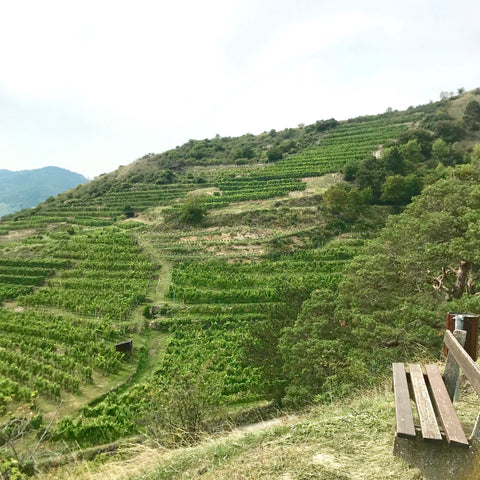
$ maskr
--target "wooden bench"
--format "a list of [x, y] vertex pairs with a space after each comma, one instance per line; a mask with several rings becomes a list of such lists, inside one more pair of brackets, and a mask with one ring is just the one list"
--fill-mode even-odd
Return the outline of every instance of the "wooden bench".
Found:
[[[480, 414], [468, 439], [456, 414], [453, 402], [458, 385], [460, 369], [480, 397], [480, 369], [463, 348], [467, 332], [457, 329], [453, 334], [447, 330], [445, 334], [445, 345], [449, 349], [443, 376], [436, 365], [429, 365], [393, 363], [393, 385], [395, 400], [396, 422], [396, 435], [394, 445], [394, 454], [417, 466], [427, 478], [440, 479], [480, 478], [479, 470], [475, 465], [478, 459], [475, 453], [480, 442]], [[418, 420], [417, 425], [414, 419], [412, 404], [415, 404]], [[477, 472], [477, 476], [470, 476], [473, 470]]]

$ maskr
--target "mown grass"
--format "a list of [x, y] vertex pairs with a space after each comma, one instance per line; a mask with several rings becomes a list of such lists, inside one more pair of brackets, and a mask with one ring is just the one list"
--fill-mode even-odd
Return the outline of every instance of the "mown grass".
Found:
[[193, 479], [211, 480], [216, 479], [264, 479], [303, 480], [314, 479], [337, 480], [353, 479], [384, 480], [388, 479], [405, 480], [417, 480], [423, 478], [420, 473], [392, 455], [394, 432], [394, 409], [393, 396], [387, 383], [384, 389], [359, 395], [354, 398], [330, 405], [315, 406], [304, 414], [284, 417], [270, 426], [268, 422], [246, 430], [238, 429], [227, 435], [207, 438], [196, 446], [172, 450], [143, 446], [125, 450], [104, 464], [83, 462], [40, 477], [44, 480], [69, 479], [77, 478], [85, 480], [108, 479], [162, 480]]

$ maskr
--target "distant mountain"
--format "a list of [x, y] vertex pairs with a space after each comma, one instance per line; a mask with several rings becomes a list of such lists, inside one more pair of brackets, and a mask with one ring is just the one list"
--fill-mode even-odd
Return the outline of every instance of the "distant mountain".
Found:
[[49, 197], [49, 196], [56, 195], [87, 181], [83, 175], [64, 169], [52, 166], [31, 170], [13, 171], [0, 169], [0, 216], [26, 208], [35, 206]]

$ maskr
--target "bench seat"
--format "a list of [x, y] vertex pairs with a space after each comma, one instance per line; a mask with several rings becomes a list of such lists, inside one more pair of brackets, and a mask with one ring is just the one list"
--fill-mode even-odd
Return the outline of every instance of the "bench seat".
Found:
[[[415, 438], [419, 430], [424, 441], [441, 441], [445, 438], [448, 444], [468, 448], [469, 443], [457, 416], [437, 365], [426, 365], [393, 363], [393, 384], [395, 396], [396, 421], [397, 425], [397, 436], [403, 438]], [[412, 403], [416, 406], [417, 415], [419, 420], [419, 425], [415, 426]]]

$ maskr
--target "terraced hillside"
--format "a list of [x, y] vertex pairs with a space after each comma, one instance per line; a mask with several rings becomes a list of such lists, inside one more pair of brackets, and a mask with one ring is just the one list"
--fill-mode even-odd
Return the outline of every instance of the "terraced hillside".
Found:
[[[438, 163], [430, 153], [435, 133], [424, 134], [417, 128], [433, 107], [427, 107], [340, 122], [319, 122], [315, 125], [243, 138], [192, 142], [165, 154], [151, 155], [32, 208], [3, 218], [0, 224], [0, 411], [5, 423], [19, 416], [17, 408], [27, 405], [47, 430], [41, 450], [63, 451], [66, 445], [92, 446], [148, 432], [168, 443], [189, 441], [202, 430], [240, 420], [253, 409], [295, 400], [288, 390], [291, 380], [284, 364], [288, 345], [282, 333], [293, 326], [309, 298], [334, 296], [349, 263], [362, 250], [364, 242], [382, 226], [387, 215], [400, 207], [372, 197], [372, 188], [344, 180], [341, 170], [348, 164], [360, 170], [366, 162], [378, 162], [384, 170], [382, 182], [393, 176], [413, 175], [427, 182]], [[189, 199], [199, 195], [203, 214], [198, 223], [182, 220]], [[399, 162], [409, 167], [400, 175], [382, 156], [382, 150], [399, 148]], [[115, 350], [116, 343], [133, 338], [133, 354], [124, 356]], [[430, 151], [420, 158], [418, 151], [430, 141]], [[33, 438], [34, 431], [28, 426], [21, 438]]]
[[[87, 188], [80, 187], [47, 202], [36, 208], [20, 212], [2, 222], [0, 232], [33, 228], [41, 228], [51, 224], [62, 223], [92, 227], [110, 226], [123, 218], [126, 207], [135, 212], [143, 212], [149, 209], [178, 203], [190, 192], [202, 189], [211, 194], [207, 206], [219, 208], [235, 202], [279, 197], [293, 191], [302, 191], [306, 187], [301, 178], [322, 175], [326, 173], [339, 171], [347, 163], [364, 158], [384, 144], [389, 142], [405, 131], [420, 118], [420, 113], [394, 114], [379, 119], [375, 117], [344, 123], [315, 139], [315, 145], [296, 146], [300, 153], [288, 155], [273, 164], [231, 165], [226, 168], [196, 170], [195, 176], [188, 167], [179, 173], [171, 183], [165, 183], [165, 175], [161, 164], [151, 167], [155, 169], [147, 175], [138, 175], [138, 180], [131, 180], [134, 175], [110, 183], [100, 177]], [[273, 138], [264, 146], [266, 153], [273, 142]], [[145, 176], [150, 180], [144, 183]]]

